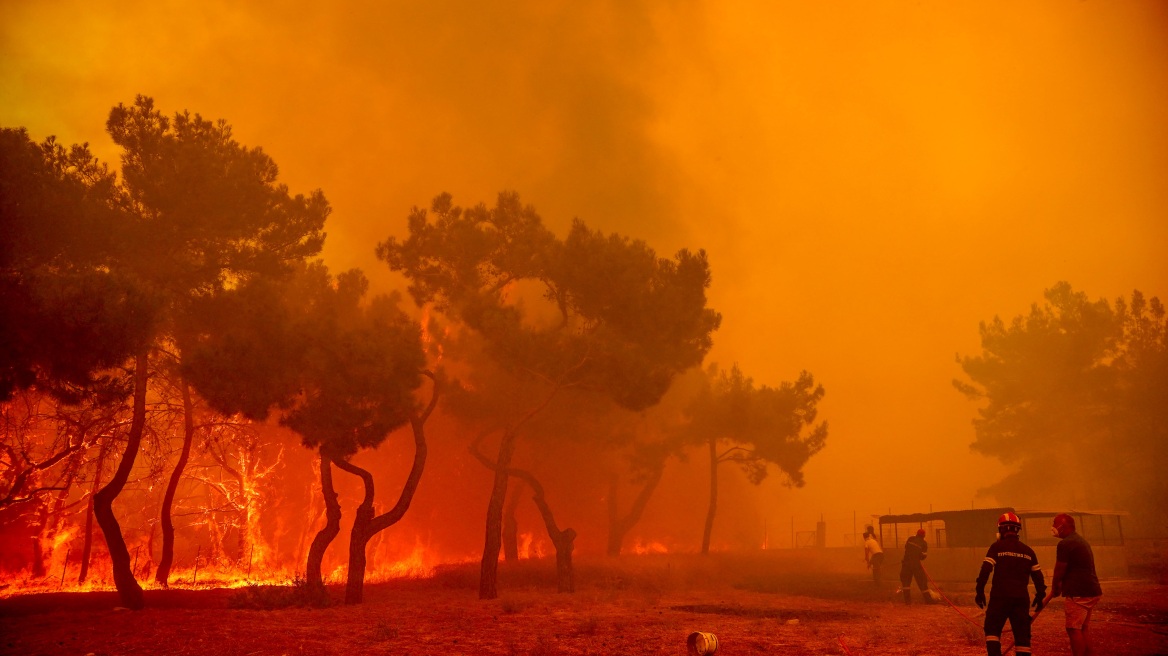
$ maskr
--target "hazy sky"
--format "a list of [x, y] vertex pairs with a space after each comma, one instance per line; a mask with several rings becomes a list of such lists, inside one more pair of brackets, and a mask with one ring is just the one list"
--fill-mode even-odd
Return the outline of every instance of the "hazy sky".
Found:
[[27, 127], [36, 140], [55, 133], [63, 143], [87, 141], [101, 158], [116, 161], [117, 152], [103, 129], [110, 108], [145, 93], [167, 114], [183, 109], [231, 122], [241, 143], [261, 146], [280, 164], [282, 180], [298, 193], [321, 187], [333, 205], [324, 257], [332, 269], [361, 266], [382, 289], [398, 284], [372, 255], [375, 242], [404, 231], [408, 210], [448, 190], [461, 205], [493, 200], [498, 190], [516, 189], [561, 235], [575, 216], [594, 227], [644, 238], [664, 256], [684, 247], [707, 249], [714, 277], [709, 300], [725, 317], [710, 360], [738, 364], [759, 383], [775, 385], [807, 368], [827, 389], [821, 415], [832, 426], [827, 448], [808, 465], [802, 491], [766, 485], [774, 521], [828, 519], [830, 539], [850, 529], [852, 514], [969, 507], [977, 488], [1003, 476], [1001, 466], [969, 453], [975, 407], [952, 388], [956, 355], [978, 351], [978, 321], [1020, 314], [1060, 279], [1095, 297], [1168, 293], [1168, 3], [1159, 1], [947, 2], [365, 2], [54, 2], [5, 0], [0, 32], [0, 126]]

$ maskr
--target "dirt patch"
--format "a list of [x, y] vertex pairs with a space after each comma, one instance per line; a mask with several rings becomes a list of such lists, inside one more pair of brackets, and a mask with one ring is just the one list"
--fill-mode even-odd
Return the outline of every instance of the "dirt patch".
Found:
[[[622, 560], [615, 564], [585, 564], [579, 569], [576, 594], [555, 594], [554, 562], [537, 562], [501, 571], [501, 597], [490, 601], [478, 600], [473, 564], [430, 580], [404, 581], [366, 586], [365, 604], [344, 607], [341, 587], [327, 590], [332, 604], [326, 608], [297, 607], [269, 610], [229, 607], [230, 590], [147, 590], [147, 608], [141, 611], [114, 610], [117, 596], [109, 592], [18, 596], [0, 600], [0, 654], [133, 656], [141, 654], [249, 656], [336, 655], [602, 656], [612, 654], [678, 656], [686, 654], [686, 637], [695, 630], [714, 633], [720, 642], [719, 656], [775, 654], [822, 654], [862, 656], [918, 655], [979, 656], [985, 653], [979, 612], [967, 595], [953, 597], [964, 617], [946, 604], [905, 606], [888, 591], [876, 595], [864, 573], [824, 581], [822, 589], [804, 577], [784, 579], [782, 572], [760, 572], [737, 566], [713, 570], [709, 560]], [[1106, 582], [1092, 631], [1098, 653], [1168, 654], [1168, 637], [1162, 633], [1168, 606], [1168, 586], [1139, 581]], [[1071, 653], [1062, 620], [1062, 602], [1058, 600], [1033, 623], [1035, 653], [1063, 656]], [[767, 577], [767, 593], [735, 586], [742, 580]]]
[[843, 611], [806, 609], [784, 609], [715, 604], [688, 605], [672, 606], [672, 610], [695, 613], [737, 616], [738, 617], [774, 619], [782, 621], [796, 620], [829, 621], [844, 621], [856, 618], [855, 614]]

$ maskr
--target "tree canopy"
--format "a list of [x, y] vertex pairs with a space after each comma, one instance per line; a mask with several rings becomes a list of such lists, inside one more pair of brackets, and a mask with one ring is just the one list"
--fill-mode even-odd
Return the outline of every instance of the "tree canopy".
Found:
[[504, 500], [519, 428], [543, 410], [563, 389], [587, 390], [627, 409], [639, 410], [657, 403], [677, 374], [700, 363], [712, 344], [711, 334], [720, 325], [721, 315], [705, 306], [710, 276], [705, 253], [682, 250], [672, 259], [660, 258], [643, 242], [592, 231], [577, 219], [563, 241], [547, 230], [533, 207], [521, 203], [517, 193], [501, 192], [493, 208], [481, 204], [467, 210], [454, 205], [448, 193], [434, 198], [429, 212], [415, 207], [408, 220], [409, 235], [402, 241], [392, 237], [377, 246], [378, 257], [410, 280], [409, 291], [419, 305], [433, 304], [441, 313], [482, 336], [487, 354], [518, 380], [535, 381], [544, 388], [524, 411], [505, 420], [498, 453], [490, 468], [496, 472], [488, 512], [479, 597], [494, 599]]
[[0, 387], [0, 401], [10, 398], [13, 392], [37, 383], [66, 400], [78, 401], [83, 389], [100, 382], [106, 391], [125, 393], [125, 386], [108, 370], [119, 365], [148, 338], [155, 310], [155, 300], [123, 272], [109, 266], [118, 256], [126, 220], [124, 197], [114, 173], [90, 154], [87, 145], [61, 146], [51, 137], [39, 144], [33, 142], [24, 129], [0, 129], [0, 272]]
[[[580, 385], [601, 391], [626, 408], [640, 409], [656, 403], [676, 374], [699, 363], [712, 345], [711, 333], [719, 327], [721, 315], [706, 306], [705, 291], [711, 280], [705, 252], [679, 251], [673, 259], [659, 258], [644, 242], [617, 235], [604, 236], [577, 220], [562, 242], [546, 229], [533, 207], [522, 205], [516, 193], [500, 193], [493, 209], [481, 204], [467, 210], [454, 206], [448, 193], [434, 198], [430, 212], [416, 208], [409, 218], [409, 235], [403, 242], [391, 237], [377, 247], [378, 256], [410, 279], [409, 291], [420, 305], [429, 303], [483, 335], [500, 361], [516, 371], [526, 371], [568, 385]], [[535, 284], [541, 297], [554, 303], [554, 316], [541, 313], [519, 300], [523, 282]]]
[[1034, 303], [1029, 312], [1006, 322], [997, 317], [980, 325], [982, 353], [957, 359], [967, 379], [953, 382], [968, 398], [982, 403], [973, 422], [976, 438], [971, 448], [1012, 466], [1012, 472], [986, 490], [1019, 503], [1048, 503], [1077, 508], [1116, 505], [1123, 509], [1163, 516], [1168, 509], [1168, 491], [1161, 473], [1168, 464], [1168, 329], [1163, 304], [1156, 298], [1148, 299], [1137, 289], [1128, 300], [1090, 300], [1085, 292], [1075, 291], [1069, 283], [1061, 282], [1044, 292], [1044, 304]]
[[346, 459], [360, 449], [376, 447], [393, 430], [407, 423], [416, 403], [412, 393], [419, 387], [426, 364], [419, 326], [400, 309], [397, 296], [379, 295], [367, 300], [368, 281], [358, 269], [332, 276], [321, 263], [306, 264], [288, 283], [263, 281], [243, 286], [197, 305], [201, 310], [203, 332], [186, 345], [186, 372], [201, 394], [221, 412], [264, 419], [272, 408], [282, 408], [279, 421], [301, 435], [305, 447], [320, 449], [336, 459]]
[[[717, 501], [717, 469], [722, 462], [735, 462], [742, 468], [751, 482], [758, 485], [767, 477], [769, 465], [777, 466], [789, 484], [800, 488], [804, 483], [802, 466], [825, 446], [828, 430], [827, 422], [816, 423], [818, 404], [825, 392], [822, 386], [815, 383], [812, 375], [804, 370], [794, 382], [782, 382], [779, 387], [758, 386], [735, 365], [728, 370], [721, 370], [714, 364], [707, 369], [706, 385], [696, 396], [688, 408], [689, 425], [686, 430], [692, 442], [707, 445], [710, 457], [711, 493], [702, 548], [703, 553], [708, 551]], [[721, 446], [728, 447], [719, 453]]]
[[116, 585], [126, 607], [142, 608], [142, 591], [130, 569], [130, 557], [111, 505], [125, 486], [136, 459], [146, 421], [146, 400], [151, 350], [162, 343], [179, 339], [191, 317], [189, 309], [195, 301], [230, 289], [256, 277], [286, 275], [294, 265], [319, 251], [325, 238], [321, 230], [330, 208], [319, 190], [308, 197], [290, 195], [285, 185], [277, 183], [277, 166], [259, 148], [246, 148], [232, 138], [230, 126], [224, 121], [211, 122], [182, 111], [171, 120], [155, 109], [151, 98], [138, 96], [133, 106], [114, 106], [107, 121], [107, 131], [122, 151], [121, 195], [124, 199], [126, 229], [120, 232], [121, 248], [108, 266], [154, 298], [159, 311], [143, 343], [134, 354], [133, 417], [120, 463], [109, 483], [94, 495], [94, 513], [110, 549]]

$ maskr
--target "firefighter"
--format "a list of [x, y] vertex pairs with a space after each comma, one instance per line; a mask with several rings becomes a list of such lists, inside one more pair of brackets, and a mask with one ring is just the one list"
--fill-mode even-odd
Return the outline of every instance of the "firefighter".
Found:
[[926, 577], [921, 563], [927, 556], [928, 545], [925, 540], [926, 530], [920, 527], [914, 536], [909, 537], [905, 544], [900, 574], [901, 590], [905, 604], [911, 604], [911, 584], [914, 578], [926, 603], [934, 603], [928, 592]]
[[[1043, 574], [1034, 550], [1019, 539], [1021, 522], [1012, 511], [1001, 515], [998, 521], [999, 539], [991, 545], [982, 564], [976, 584], [976, 605], [986, 610], [984, 624], [987, 653], [991, 656], [1001, 656], [1001, 634], [1007, 619], [1013, 631], [1016, 651], [1019, 656], [1031, 654], [1030, 641], [1031, 637], [1029, 608], [1031, 604], [1028, 587], [1029, 581], [1033, 580], [1035, 588], [1033, 604], [1036, 612], [1041, 610], [1046, 590]], [[987, 608], [984, 588], [992, 570], [993, 574], [990, 600]]]

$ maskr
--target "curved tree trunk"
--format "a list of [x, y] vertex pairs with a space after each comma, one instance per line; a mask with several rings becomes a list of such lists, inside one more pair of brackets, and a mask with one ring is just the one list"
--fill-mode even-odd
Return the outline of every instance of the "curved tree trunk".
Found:
[[619, 516], [617, 500], [618, 478], [614, 476], [610, 487], [609, 506], [609, 534], [606, 554], [611, 557], [619, 556], [622, 549], [624, 539], [628, 532], [639, 522], [650, 499], [661, 480], [665, 468], [663, 463], [652, 472], [641, 488], [628, 514], [623, 517]]
[[[424, 424], [436, 406], [441, 389], [436, 378], [434, 389], [430, 402], [421, 414], [411, 413], [410, 421], [415, 443], [415, 453], [413, 463], [398, 499], [393, 508], [380, 515], [374, 516], [374, 479], [368, 471], [345, 461], [336, 461], [338, 467], [361, 478], [364, 486], [364, 498], [356, 513], [350, 541], [349, 565], [347, 574], [345, 604], [360, 604], [363, 599], [363, 585], [367, 562], [367, 543], [377, 534], [400, 521], [407, 511], [419, 485], [424, 469], [428, 453], [424, 429]], [[428, 377], [435, 378], [433, 374], [425, 372]]]
[[495, 474], [491, 497], [488, 504], [483, 557], [481, 562], [479, 598], [484, 600], [498, 598], [497, 579], [499, 554], [501, 546], [502, 513], [509, 480], [508, 470], [516, 445], [519, 428], [548, 405], [563, 385], [557, 384], [540, 403], [530, 410], [503, 433], [497, 457], [493, 464], [478, 451], [478, 443], [482, 438], [477, 439], [470, 447], [472, 453], [487, 467], [494, 470]]
[[94, 497], [101, 486], [101, 479], [105, 461], [108, 451], [108, 440], [102, 440], [100, 445], [95, 469], [93, 485], [87, 503], [86, 519], [83, 538], [83, 551], [80, 564], [80, 570], [78, 580], [79, 584], [84, 583], [87, 578], [92, 550], [92, 530], [94, 517], [93, 512], [94, 508], [93, 503]]
[[323, 589], [322, 565], [325, 552], [332, 541], [340, 532], [341, 508], [333, 485], [331, 467], [331, 459], [322, 452], [320, 456], [321, 488], [326, 510], [326, 524], [315, 536], [310, 546], [306, 566], [305, 574], [308, 585], [319, 589]]
[[360, 467], [343, 460], [336, 460], [335, 463], [338, 468], [361, 478], [364, 488], [364, 496], [362, 502], [355, 511], [349, 546], [349, 551], [345, 599], [346, 604], [360, 604], [363, 597], [363, 585], [367, 562], [366, 546], [372, 535], [370, 524], [374, 514], [374, 481], [371, 473]]
[[518, 529], [516, 517], [516, 512], [518, 504], [521, 482], [517, 482], [509, 491], [506, 498], [502, 523], [502, 545], [505, 562], [517, 562], [519, 557], [518, 548]]
[[[557, 560], [557, 583], [559, 592], [574, 592], [574, 573], [572, 563], [572, 554], [577, 533], [573, 528], [559, 529], [549, 505], [542, 485], [531, 473], [521, 469], [507, 468], [504, 472], [509, 476], [519, 478], [532, 488], [534, 501], [545, 523], [546, 528], [556, 550]], [[477, 441], [471, 445], [471, 453], [487, 468], [498, 467], [478, 451]]]
[[516, 469], [510, 469], [509, 474], [525, 481], [533, 489], [533, 499], [545, 523], [546, 529], [556, 550], [557, 566], [557, 587], [559, 592], [574, 593], [574, 572], [572, 562], [572, 554], [577, 533], [573, 528], [559, 529], [549, 505], [546, 500], [545, 492], [542, 486], [532, 474], [524, 470]]
[[719, 460], [716, 448], [716, 438], [711, 437], [709, 441], [710, 463], [710, 490], [709, 505], [705, 523], [701, 552], [703, 554], [708, 554], [717, 505], [718, 477], [718, 468]]
[[140, 446], [145, 424], [146, 406], [146, 391], [148, 379], [148, 349], [137, 354], [135, 364], [133, 414], [126, 447], [117, 470], [109, 483], [95, 494], [93, 500], [94, 516], [104, 535], [111, 559], [115, 585], [123, 605], [136, 611], [144, 607], [144, 598], [142, 590], [131, 570], [131, 558], [112, 508], [112, 503], [124, 488], [133, 467]]
[[177, 489], [188, 461], [194, 434], [193, 406], [189, 386], [185, 380], [180, 380], [184, 414], [184, 439], [180, 456], [172, 473], [163, 499], [161, 512], [162, 544], [161, 558], [156, 571], [155, 581], [164, 588], [168, 588], [168, 579], [173, 559], [175, 533], [172, 516], [172, 506]]

